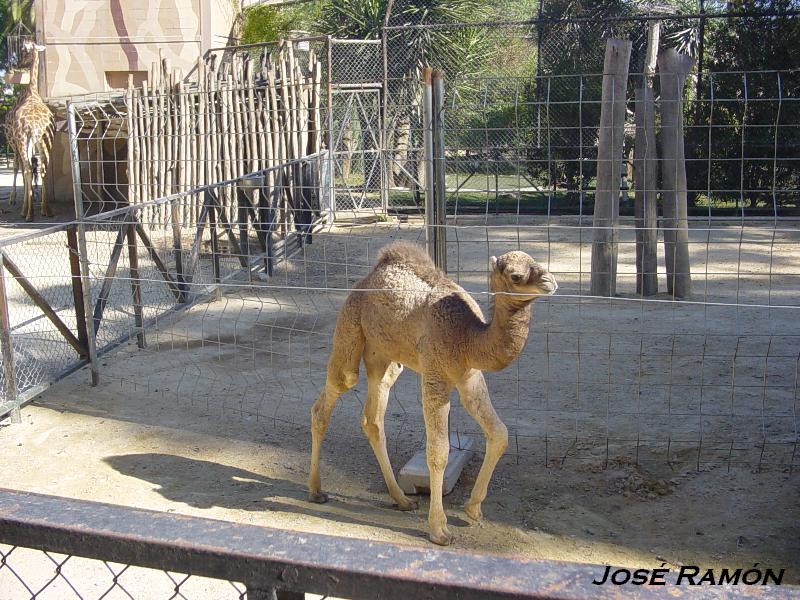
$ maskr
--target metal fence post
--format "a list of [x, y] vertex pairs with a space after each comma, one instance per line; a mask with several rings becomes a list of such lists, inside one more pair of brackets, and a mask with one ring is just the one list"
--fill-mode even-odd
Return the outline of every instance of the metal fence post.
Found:
[[433, 130], [433, 98], [432, 69], [426, 67], [423, 72], [423, 126], [425, 190], [425, 209], [426, 245], [429, 256], [435, 261], [436, 251], [435, 204]]
[[433, 109], [432, 113], [433, 119], [433, 131], [432, 135], [433, 141], [434, 195], [435, 241], [435, 263], [442, 271], [447, 272], [446, 247], [446, 230], [445, 226], [446, 212], [446, 181], [444, 121], [444, 84], [442, 71], [433, 71]]
[[335, 168], [334, 139], [333, 126], [334, 122], [333, 115], [333, 93], [332, 70], [332, 36], [327, 36], [327, 109], [328, 113], [327, 118], [328, 133], [327, 131], [328, 157], [328, 165], [330, 200], [331, 209], [330, 216], [330, 222], [335, 221], [336, 209], [336, 192], [335, 181], [336, 175]]
[[439, 268], [446, 272], [446, 238], [444, 230], [445, 206], [446, 199], [445, 186], [444, 141], [444, 125], [442, 117], [443, 105], [443, 74], [426, 67], [423, 74], [423, 118], [425, 177], [426, 198], [425, 203], [426, 242], [428, 254]]
[[[390, 153], [389, 149], [388, 120], [388, 42], [385, 30], [382, 27], [381, 32], [382, 66], [381, 111], [379, 132], [380, 138], [380, 149], [379, 156], [382, 182], [381, 183], [381, 194], [382, 210], [383, 214], [388, 214], [389, 194], [390, 187], [394, 182], [390, 180], [391, 174], [388, 157]], [[388, 11], [386, 18], [388, 20]]]
[[21, 418], [14, 362], [14, 355], [11, 337], [11, 331], [5, 277], [4, 253], [0, 252], [0, 349], [2, 353], [3, 369], [5, 385], [5, 401], [11, 404], [11, 423], [21, 423]]
[[[77, 131], [74, 104], [68, 100], [67, 105], [68, 125], [73, 185], [74, 204], [77, 223], [78, 247], [80, 257], [82, 289], [85, 307], [91, 307], [91, 283], [84, 217], [83, 202], [81, 187], [80, 162], [77, 140]], [[99, 365], [96, 348], [96, 334], [94, 320], [88, 316], [86, 320], [86, 328], [88, 336], [88, 348], [91, 376], [91, 385], [96, 386], [99, 382]]]

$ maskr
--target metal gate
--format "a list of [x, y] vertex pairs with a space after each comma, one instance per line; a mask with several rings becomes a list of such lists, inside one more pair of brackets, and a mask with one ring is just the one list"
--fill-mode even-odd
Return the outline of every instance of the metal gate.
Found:
[[384, 168], [382, 158], [383, 137], [381, 127], [381, 87], [359, 87], [335, 87], [332, 91], [332, 140], [333, 146], [335, 203], [336, 211], [378, 211], [385, 212], [387, 204]]

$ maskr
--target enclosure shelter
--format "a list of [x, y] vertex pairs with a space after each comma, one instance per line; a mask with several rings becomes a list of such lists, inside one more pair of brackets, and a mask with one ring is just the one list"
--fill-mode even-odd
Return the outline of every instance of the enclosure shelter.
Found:
[[[39, 82], [41, 94], [56, 108], [63, 107], [63, 99], [126, 90], [130, 76], [138, 87], [149, 80], [151, 64], [165, 59], [185, 76], [194, 66], [198, 57], [209, 49], [228, 43], [236, 17], [236, 6], [226, 0], [148, 0], [144, 2], [111, 2], [103, 3], [81, 0], [36, 0], [32, 3], [36, 40], [46, 47]], [[69, 140], [63, 120], [55, 138], [53, 172], [48, 179], [50, 196], [60, 202], [71, 202], [71, 176]]]
[[[558, 281], [558, 294], [535, 301], [528, 345], [508, 369], [486, 374], [493, 405], [509, 430], [509, 445], [491, 485], [481, 528], [458, 519], [480, 462], [474, 459], [446, 503], [459, 549], [583, 562], [637, 566], [699, 564], [732, 569], [759, 563], [786, 569], [786, 582], [798, 583], [798, 374], [800, 343], [797, 199], [800, 191], [798, 70], [784, 65], [721, 69], [726, 58], [706, 47], [702, 68], [664, 83], [670, 70], [645, 70], [651, 17], [594, 21], [541, 19], [526, 23], [388, 25], [379, 40], [362, 43], [313, 38], [215, 51], [198, 68], [216, 95], [203, 111], [199, 84], [169, 86], [168, 101], [220, 120], [213, 135], [199, 136], [199, 120], [189, 127], [152, 123], [151, 97], [132, 90], [107, 104], [74, 103], [71, 110], [79, 221], [1, 242], [0, 322], [5, 406], [31, 402], [0, 438], [20, 489], [98, 499], [303, 531], [415, 544], [425, 544], [425, 514], [393, 511], [360, 421], [368, 391], [364, 378], [339, 400], [323, 449], [323, 479], [333, 501], [323, 507], [306, 503], [310, 408], [324, 385], [336, 316], [355, 283], [369, 272], [382, 246], [400, 238], [443, 250], [438, 263], [491, 315], [490, 258], [519, 248], [542, 262]], [[406, 369], [393, 388], [386, 417], [387, 448], [395, 470], [424, 445], [418, 376]], [[158, 156], [125, 155], [120, 198], [105, 196], [111, 179], [89, 179], [105, 161], [84, 149], [142, 129], [175, 144], [172, 150], [147, 142]], [[638, 91], [649, 86], [658, 115], [657, 180], [635, 180]], [[591, 294], [595, 233], [613, 229], [615, 294]], [[630, 42], [623, 95], [608, 98], [607, 39]], [[611, 164], [610, 225], [595, 225], [599, 167]], [[449, 425], [453, 441], [484, 436], [454, 399]], [[625, 116], [611, 139], [622, 160], [604, 151], [600, 128], [615, 101]], [[662, 18], [660, 66], [677, 33], [700, 18]], [[660, 206], [655, 225], [643, 225], [634, 203], [642, 191], [656, 194]], [[461, 36], [487, 55], [437, 53], [437, 40]], [[657, 240], [655, 270], [645, 272], [638, 257], [645, 230]], [[44, 457], [30, 450], [63, 431], [70, 437], [57, 443], [66, 456]], [[67, 457], [80, 456], [93, 470], [61, 480]], [[289, 48], [300, 76], [290, 82], [274, 75], [290, 59]], [[262, 129], [271, 120], [266, 105], [297, 128]], [[679, 275], [691, 280], [691, 292], [683, 295], [674, 287]], [[600, 31], [603, 45], [584, 44], [588, 31]], [[639, 283], [646, 274], [657, 289], [645, 296]], [[685, 152], [663, 152], [667, 135]], [[689, 268], [668, 254], [681, 245]], [[268, 146], [301, 152], [264, 153]]]

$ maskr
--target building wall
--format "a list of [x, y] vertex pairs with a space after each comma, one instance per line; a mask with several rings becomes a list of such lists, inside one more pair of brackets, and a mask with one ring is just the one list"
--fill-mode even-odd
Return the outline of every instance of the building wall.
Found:
[[152, 63], [162, 57], [184, 73], [189, 72], [199, 56], [212, 45], [225, 45], [236, 11], [236, 0], [36, 0], [37, 22], [37, 38], [46, 46], [41, 82], [43, 96], [58, 97], [113, 90], [127, 80], [127, 73], [133, 73], [138, 83], [143, 80]]
[[[135, 84], [139, 85], [146, 80], [152, 63], [164, 58], [183, 74], [189, 73], [201, 55], [209, 48], [227, 45], [238, 6], [238, 0], [35, 0], [37, 39], [46, 48], [41, 58], [39, 83], [41, 95], [48, 99], [111, 91], [127, 86], [128, 74], [133, 75]], [[52, 198], [58, 201], [72, 201], [72, 182], [68, 140], [63, 122], [57, 125], [47, 184]]]

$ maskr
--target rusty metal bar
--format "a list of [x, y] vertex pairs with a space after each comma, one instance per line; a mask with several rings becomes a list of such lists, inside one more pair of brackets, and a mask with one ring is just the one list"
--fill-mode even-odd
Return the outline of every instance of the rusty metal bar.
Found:
[[183, 263], [183, 257], [179, 209], [174, 201], [170, 201], [170, 215], [173, 240], [173, 251], [175, 263], [177, 286], [179, 291], [178, 302], [186, 302], [186, 291], [184, 286]]
[[138, 251], [136, 239], [136, 235], [134, 227], [128, 226], [126, 233], [129, 257], [129, 263], [130, 281], [133, 305], [137, 344], [139, 348], [144, 348], [146, 344], [144, 325], [141, 285], [138, 262]]
[[78, 240], [77, 227], [74, 225], [69, 225], [66, 229], [69, 252], [69, 258], [72, 282], [73, 301], [75, 306], [76, 326], [78, 334], [78, 338], [82, 347], [86, 349], [86, 354], [81, 355], [82, 358], [88, 358], [89, 336], [87, 326], [83, 290], [83, 280], [81, 274], [80, 258]]
[[94, 334], [96, 336], [101, 324], [105, 308], [123, 248], [127, 230], [130, 226], [129, 221], [130, 217], [126, 217], [119, 226], [120, 228], [115, 239], [113, 248], [103, 280], [102, 287], [95, 305], [93, 314]]
[[[83, 557], [245, 583], [248, 589], [264, 594], [271, 590], [304, 592], [356, 599], [364, 598], [445, 600], [548, 599], [607, 599], [624, 597], [637, 598], [725, 597], [732, 589], [674, 585], [674, 574], [667, 576], [665, 586], [592, 585], [604, 573], [604, 566], [456, 552], [426, 547], [420, 548], [311, 533], [290, 531], [9, 490], [0, 488], [0, 543]], [[754, 586], [736, 586], [736, 597], [776, 597], [800, 600], [800, 590], [792, 586]]]
[[10, 274], [34, 303], [53, 324], [64, 338], [73, 348], [79, 356], [85, 356], [88, 352], [87, 347], [81, 344], [80, 340], [75, 336], [69, 328], [60, 318], [55, 311], [45, 299], [25, 276], [11, 258], [3, 253], [3, 264]]
[[11, 328], [9, 315], [4, 263], [4, 253], [0, 252], [0, 349], [2, 356], [5, 390], [5, 400], [11, 407], [11, 423], [21, 423], [21, 418], [16, 376], [14, 365], [14, 354], [11, 336]]
[[227, 235], [233, 252], [236, 256], [242, 268], [248, 268], [249, 264], [247, 259], [243, 253], [240, 245], [236, 238], [233, 228], [225, 215], [225, 211], [214, 193], [207, 191], [206, 193], [210, 201], [217, 210], [217, 214], [220, 225], [221, 224]]
[[183, 281], [177, 283], [171, 276], [167, 267], [158, 254], [152, 242], [141, 224], [136, 222], [135, 229], [146, 249], [151, 259], [154, 263], [171, 291], [179, 303], [186, 303], [185, 288]]

